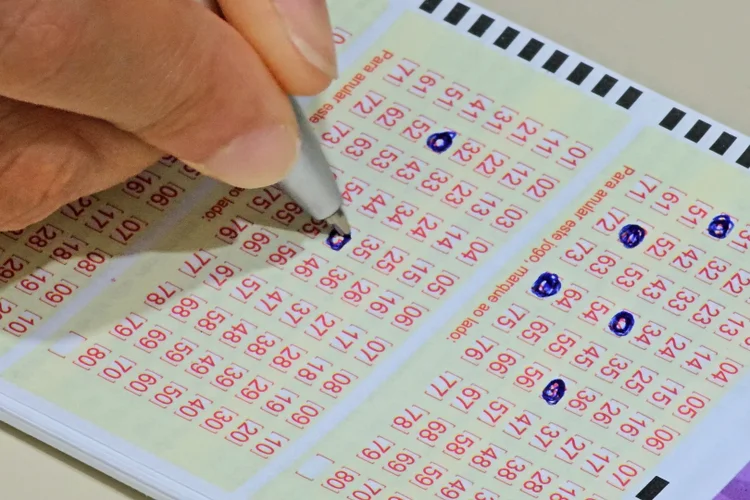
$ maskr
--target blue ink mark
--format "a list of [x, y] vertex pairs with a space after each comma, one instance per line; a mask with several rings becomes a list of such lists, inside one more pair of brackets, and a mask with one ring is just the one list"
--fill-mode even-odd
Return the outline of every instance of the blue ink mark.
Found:
[[540, 298], [544, 298], [552, 296], [556, 294], [560, 291], [562, 284], [557, 274], [547, 272], [543, 272], [537, 279], [531, 289], [531, 292], [536, 296]]
[[646, 230], [641, 226], [634, 224], [628, 224], [623, 227], [619, 233], [619, 240], [626, 248], [631, 249], [636, 247], [642, 243], [646, 235]]
[[345, 245], [351, 241], [352, 238], [350, 234], [344, 235], [340, 234], [336, 229], [333, 229], [326, 240], [326, 244], [332, 249], [337, 252], [344, 248]]
[[564, 397], [566, 390], [566, 385], [563, 379], [554, 379], [543, 389], [542, 394], [542, 398], [550, 405], [555, 405]]
[[453, 139], [457, 136], [456, 132], [450, 131], [441, 132], [430, 135], [427, 141], [427, 146], [432, 150], [437, 153], [442, 153], [446, 151], [451, 147], [453, 143]]
[[608, 325], [611, 332], [619, 337], [623, 337], [629, 334], [635, 324], [635, 319], [632, 313], [625, 311], [620, 311], [613, 316]]
[[719, 239], [724, 239], [730, 234], [734, 227], [734, 223], [729, 215], [725, 214], [715, 216], [709, 225], [707, 231], [713, 237]]

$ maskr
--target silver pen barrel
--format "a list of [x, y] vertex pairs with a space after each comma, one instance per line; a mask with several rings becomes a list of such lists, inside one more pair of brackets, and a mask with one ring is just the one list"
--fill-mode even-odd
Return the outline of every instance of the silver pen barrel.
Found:
[[300, 106], [295, 100], [290, 100], [299, 124], [301, 145], [297, 162], [283, 181], [279, 185], [289, 196], [315, 219], [328, 221], [344, 234], [350, 234], [350, 229], [341, 209], [342, 201], [342, 196], [324, 153], [312, 127]]

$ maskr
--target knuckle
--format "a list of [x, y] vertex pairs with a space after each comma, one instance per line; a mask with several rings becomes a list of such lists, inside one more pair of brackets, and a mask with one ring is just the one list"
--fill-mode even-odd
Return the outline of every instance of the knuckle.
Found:
[[186, 34], [179, 40], [175, 40], [171, 57], [172, 67], [176, 69], [161, 82], [162, 98], [154, 100], [156, 104], [150, 111], [141, 115], [141, 122], [129, 128], [131, 132], [153, 144], [174, 146], [171, 152], [179, 156], [187, 153], [191, 160], [202, 159], [227, 144], [240, 133], [258, 127], [266, 115], [265, 110], [269, 105], [260, 90], [255, 90], [251, 79], [237, 77], [244, 72], [231, 64], [232, 60], [218, 40], [202, 40], [191, 34]]
[[12, 9], [10, 14], [0, 18], [0, 74], [13, 75], [13, 85], [23, 88], [37, 86], [54, 77], [68, 61], [78, 44], [85, 25], [85, 17], [80, 14], [81, 10], [70, 3], [53, 0], [15, 0], [12, 7], [6, 7], [0, 10]]
[[[156, 143], [170, 142], [176, 138], [193, 136], [204, 126], [204, 120], [218, 111], [225, 111], [221, 107], [221, 99], [226, 90], [221, 88], [217, 79], [211, 76], [214, 54], [199, 51], [197, 46], [191, 43], [181, 43], [174, 56], [178, 62], [177, 67], [182, 69], [175, 72], [175, 76], [179, 73], [179, 78], [161, 86], [165, 94], [152, 109], [152, 113], [144, 113], [143, 117], [144, 123], [137, 125], [133, 131], [136, 135], [147, 138]], [[219, 122], [218, 127], [224, 126]]]
[[70, 147], [57, 145], [52, 141], [41, 140], [24, 148], [18, 152], [0, 157], [0, 230], [17, 230], [39, 221], [55, 211], [74, 197], [70, 192], [77, 169], [74, 164], [76, 155]]
[[0, 231], [4, 232], [13, 231], [21, 231], [35, 224], [44, 220], [51, 212], [47, 213], [33, 213], [26, 214], [21, 218], [0, 221]]

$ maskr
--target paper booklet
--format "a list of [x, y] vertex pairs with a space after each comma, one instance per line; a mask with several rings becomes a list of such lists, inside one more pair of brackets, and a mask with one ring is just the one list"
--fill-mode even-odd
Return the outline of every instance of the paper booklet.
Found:
[[69, 204], [41, 224], [1, 236], [0, 418], [157, 499], [191, 499], [514, 500], [712, 499], [750, 459], [750, 380], [750, 139], [468, 1], [338, 0], [330, 3], [342, 77], [322, 96], [300, 100], [315, 126], [342, 190], [354, 233], [350, 242], [338, 241], [275, 187], [248, 191], [216, 183], [170, 157], [120, 186]]

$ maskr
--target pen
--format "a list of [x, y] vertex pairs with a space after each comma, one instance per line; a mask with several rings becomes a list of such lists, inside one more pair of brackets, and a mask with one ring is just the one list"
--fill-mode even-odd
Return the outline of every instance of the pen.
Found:
[[[351, 233], [351, 228], [342, 207], [343, 199], [326, 157], [312, 127], [304, 112], [294, 98], [289, 98], [297, 120], [301, 141], [299, 154], [296, 162], [285, 179], [279, 183], [279, 187], [289, 195], [296, 203], [316, 220], [325, 221], [341, 236], [349, 237]], [[221, 10], [215, 0], [197, 0], [217, 14], [221, 16]]]
[[285, 179], [280, 183], [280, 187], [299, 205], [309, 213], [314, 219], [326, 221], [338, 233], [342, 236], [349, 236], [352, 231], [342, 208], [342, 196], [321, 146], [316, 137], [313, 129], [296, 100], [290, 99], [299, 125], [301, 145], [297, 161]]

